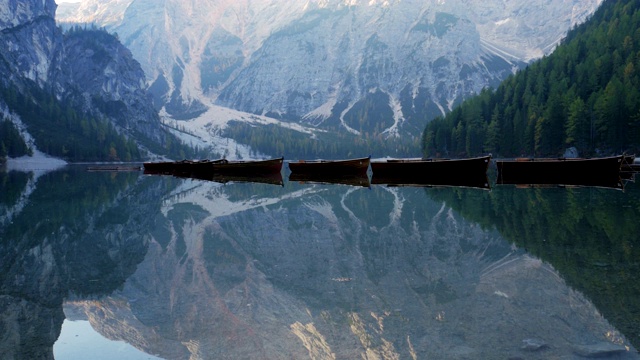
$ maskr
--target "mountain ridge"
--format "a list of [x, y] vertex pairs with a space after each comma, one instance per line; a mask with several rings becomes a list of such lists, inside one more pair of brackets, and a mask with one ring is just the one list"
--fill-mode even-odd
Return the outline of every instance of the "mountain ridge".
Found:
[[488, 90], [467, 100], [452, 112], [429, 123], [423, 133], [424, 156], [473, 156], [484, 152], [505, 157], [532, 156], [562, 156], [567, 148], [573, 148], [582, 156], [600, 156], [609, 154], [634, 153], [640, 149], [640, 78], [636, 70], [640, 65], [637, 59], [640, 52], [637, 29], [640, 25], [640, 2], [633, 0], [607, 1], [588, 21], [573, 29], [553, 53], [505, 80], [494, 90]]
[[[463, 1], [440, 1], [433, 3], [413, 1], [318, 1], [296, 2], [268, 1], [214, 2], [202, 0], [186, 2], [167, 0], [152, 5], [144, 1], [119, 0], [113, 3], [121, 9], [118, 15], [104, 15], [92, 8], [95, 1], [85, 2], [75, 14], [57, 20], [71, 22], [94, 22], [116, 32], [142, 65], [157, 107], [165, 110], [168, 117], [179, 120], [192, 119], [202, 115], [211, 103], [251, 113], [362, 136], [369, 132], [384, 137], [419, 136], [426, 120], [449, 111], [464, 98], [488, 86], [494, 86], [531, 60], [549, 52], [570, 27], [582, 21], [600, 5], [601, 0], [544, 3], [540, 6], [524, 1], [482, 3]], [[386, 103], [383, 107], [392, 113], [390, 121], [372, 115], [361, 125], [362, 115], [357, 113], [367, 102]]]
[[[116, 37], [96, 27], [76, 27], [66, 32], [61, 31], [55, 21], [56, 4], [54, 0], [34, 1], [2, 0], [0, 15], [0, 65], [1, 117], [13, 123], [23, 141], [28, 141], [29, 150], [23, 154], [10, 154], [17, 157], [40, 151], [69, 161], [95, 161], [99, 160], [122, 161], [140, 160], [147, 153], [167, 154], [171, 151], [170, 136], [161, 126], [160, 119], [147, 92], [144, 74], [139, 64]], [[5, 141], [4, 136], [10, 136], [9, 142], [17, 142], [15, 132], [0, 137], [0, 145]], [[0, 158], [7, 156], [6, 151], [0, 146]]]

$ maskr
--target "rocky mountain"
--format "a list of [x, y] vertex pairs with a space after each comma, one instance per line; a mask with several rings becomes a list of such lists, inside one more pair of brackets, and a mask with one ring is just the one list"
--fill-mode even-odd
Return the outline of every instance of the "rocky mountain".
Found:
[[471, 1], [465, 0], [416, 1], [383, 0], [317, 0], [307, 1], [261, 0], [227, 1], [219, 0], [161, 1], [139, 0], [86, 0], [80, 6], [71, 5], [57, 20], [72, 23], [95, 23], [115, 31], [141, 64], [157, 107], [163, 109], [165, 116], [175, 119], [191, 119], [200, 116], [212, 117], [212, 104], [246, 112], [299, 122], [311, 127], [337, 129], [357, 135], [380, 134], [387, 137], [402, 134], [419, 135], [427, 119], [448, 112], [459, 101], [489, 85], [495, 85], [530, 61], [550, 52], [570, 27], [585, 20], [603, 0], [539, 1], [512, 0]]
[[[140, 144], [161, 144], [166, 141], [167, 133], [161, 129], [159, 117], [146, 90], [146, 80], [141, 66], [115, 37], [99, 29], [77, 29], [64, 33], [57, 26], [55, 20], [56, 5], [54, 0], [36, 1], [1, 0], [0, 5], [0, 81], [4, 95], [0, 102], [0, 112], [3, 118], [11, 119], [26, 138], [35, 137], [34, 146], [70, 149], [68, 144], [51, 143], [45, 135], [49, 125], [71, 137], [74, 132], [52, 123], [63, 118], [70, 128], [81, 121], [83, 116], [87, 119], [108, 119], [120, 135], [135, 140]], [[27, 116], [29, 108], [43, 124], [34, 125]], [[90, 133], [88, 122], [84, 126], [84, 133]], [[55, 134], [48, 132], [49, 138], [56, 138]], [[96, 139], [82, 139], [89, 142]], [[26, 107], [29, 101], [34, 102]]]
[[138, 62], [133, 59], [131, 52], [114, 37], [106, 32], [98, 30], [79, 30], [69, 32], [64, 38], [64, 50], [62, 64], [54, 75], [56, 91], [64, 96], [78, 96], [91, 101], [78, 101], [89, 111], [97, 109], [114, 120], [123, 130], [149, 138], [161, 144], [165, 135], [161, 129], [158, 115], [146, 90], [145, 75]]
[[24, 1], [2, 0], [0, 8], [0, 39], [3, 45], [1, 52], [3, 59], [1, 63], [3, 75], [2, 82], [19, 82], [23, 79], [28, 79], [42, 85], [48, 82], [55, 67], [53, 65], [58, 59], [62, 45], [61, 33], [57, 30], [54, 18], [56, 7], [55, 0], [37, 1]]

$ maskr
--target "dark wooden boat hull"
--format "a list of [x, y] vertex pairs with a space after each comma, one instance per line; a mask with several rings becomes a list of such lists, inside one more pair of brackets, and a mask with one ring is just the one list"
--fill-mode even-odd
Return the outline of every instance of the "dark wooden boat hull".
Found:
[[289, 176], [289, 181], [304, 183], [319, 184], [334, 184], [364, 187], [370, 187], [371, 184], [366, 173], [357, 175], [339, 176], [321, 174], [303, 173], [291, 173]]
[[174, 175], [185, 176], [190, 177], [188, 176], [199, 174], [210, 174], [212, 171], [212, 163], [227, 161], [225, 160], [200, 160], [198, 161], [184, 160], [182, 161], [178, 161], [174, 163], [173, 173]]
[[87, 171], [92, 172], [101, 172], [99, 171], [106, 172], [139, 172], [142, 168], [141, 166], [125, 165], [100, 165], [98, 166], [91, 166], [87, 168]]
[[623, 156], [601, 158], [581, 159], [524, 159], [495, 161], [498, 171], [497, 184], [548, 184], [584, 186], [618, 187], [621, 182], [620, 177], [620, 170]]
[[220, 162], [212, 164], [212, 170], [214, 174], [225, 175], [246, 176], [270, 174], [280, 174], [285, 159], [279, 158], [265, 160], [245, 161], [236, 161]]
[[174, 170], [175, 162], [171, 161], [172, 162], [147, 162], [143, 163], [143, 167], [145, 174], [172, 174]]
[[353, 176], [359, 176], [366, 175], [370, 162], [370, 157], [362, 158], [343, 160], [318, 160], [306, 161], [290, 162], [289, 165], [292, 174], [320, 174], [329, 177], [336, 176], [340, 177]]
[[371, 162], [372, 172], [372, 184], [400, 185], [447, 186], [488, 187], [487, 170], [491, 160], [491, 155], [481, 157], [464, 159], [402, 159]]
[[207, 178], [217, 175], [238, 176], [248, 177], [253, 176], [259, 176], [267, 174], [277, 174], [281, 172], [284, 161], [282, 157], [274, 159], [249, 161], [229, 161], [225, 159], [215, 160], [205, 160], [195, 161], [187, 160], [172, 162], [154, 162], [144, 163], [145, 173], [152, 174], [169, 174], [182, 177]]

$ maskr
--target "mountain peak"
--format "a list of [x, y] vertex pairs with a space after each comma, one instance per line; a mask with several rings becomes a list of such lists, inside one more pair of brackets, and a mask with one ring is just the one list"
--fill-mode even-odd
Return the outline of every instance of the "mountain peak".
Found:
[[426, 1], [410, 0], [313, 0], [305, 1], [271, 0], [215, 1], [87, 0], [75, 15], [57, 19], [72, 22], [93, 21], [117, 33], [143, 67], [157, 106], [169, 117], [183, 120], [201, 116], [213, 104], [248, 112], [356, 134], [417, 135], [423, 130], [425, 120], [444, 114], [463, 99], [489, 86], [494, 86], [530, 61], [549, 53], [572, 26], [582, 21], [598, 7], [603, 0], [579, 0], [532, 2], [525, 0], [492, 0], [488, 1], [452, 0]]
[[25, 24], [34, 21], [39, 17], [43, 16], [54, 19], [57, 6], [54, 0], [0, 0], [0, 30], [3, 30]]

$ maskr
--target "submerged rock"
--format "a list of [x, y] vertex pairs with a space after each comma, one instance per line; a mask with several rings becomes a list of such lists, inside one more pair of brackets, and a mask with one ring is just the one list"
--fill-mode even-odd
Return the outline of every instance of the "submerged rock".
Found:
[[525, 339], [522, 341], [523, 345], [522, 345], [521, 349], [525, 351], [532, 351], [530, 352], [541, 350], [541, 349], [548, 348], [548, 344], [542, 340], [533, 338], [529, 338], [531, 339]]
[[566, 149], [564, 155], [562, 155], [566, 158], [577, 158], [579, 157], [579, 153], [576, 147], [571, 147]]
[[623, 353], [628, 351], [626, 347], [608, 342], [602, 342], [597, 344], [589, 345], [585, 345], [576, 347], [574, 351], [577, 355], [588, 358], [602, 358], [611, 356]]

